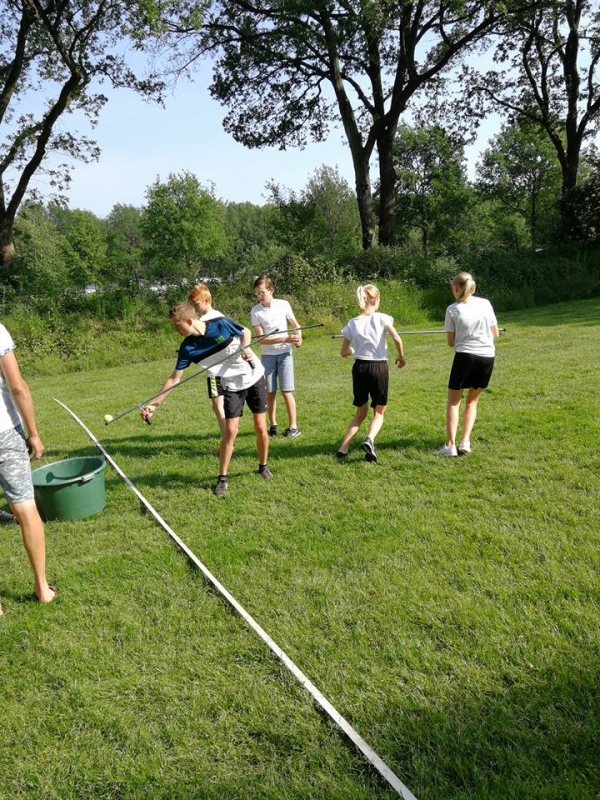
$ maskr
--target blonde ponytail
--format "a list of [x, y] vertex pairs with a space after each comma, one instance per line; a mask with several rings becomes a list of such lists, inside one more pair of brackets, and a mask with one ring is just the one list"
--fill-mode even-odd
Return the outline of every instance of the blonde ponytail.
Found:
[[379, 289], [375, 286], [371, 284], [357, 286], [356, 295], [359, 307], [363, 312], [368, 305], [374, 305], [380, 297]]

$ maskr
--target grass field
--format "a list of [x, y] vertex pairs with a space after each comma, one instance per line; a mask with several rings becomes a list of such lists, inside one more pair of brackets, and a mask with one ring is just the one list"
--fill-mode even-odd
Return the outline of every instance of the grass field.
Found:
[[[378, 443], [379, 465], [367, 464], [357, 444], [344, 464], [332, 457], [351, 414], [350, 365], [328, 333], [309, 331], [295, 361], [301, 439], [273, 439], [270, 463], [275, 478], [268, 485], [257, 476], [251, 420], [245, 415], [232, 463], [229, 494], [219, 500], [210, 494], [219, 467], [212, 451], [218, 442], [203, 377], [176, 390], [148, 428], [133, 414], [105, 428], [102, 420], [152, 395], [174, 366], [168, 361], [31, 380], [46, 454], [43, 462], [99, 452], [52, 397], [58, 397], [78, 414], [167, 522], [421, 800], [591, 800], [600, 796], [600, 637], [599, 582], [600, 300], [503, 315], [495, 375], [481, 405], [470, 457], [437, 460], [432, 451], [443, 441], [446, 382], [452, 354], [441, 336], [405, 337], [407, 368], [392, 373], [390, 404]], [[48, 608], [33, 603], [30, 574], [15, 526], [0, 528], [0, 593], [6, 614], [0, 623], [0, 678], [2, 685], [0, 800], [221, 800], [390, 798], [395, 796], [252, 631], [204, 581], [112, 469], [106, 467], [107, 509], [91, 519], [47, 524], [48, 574], [61, 596]]]

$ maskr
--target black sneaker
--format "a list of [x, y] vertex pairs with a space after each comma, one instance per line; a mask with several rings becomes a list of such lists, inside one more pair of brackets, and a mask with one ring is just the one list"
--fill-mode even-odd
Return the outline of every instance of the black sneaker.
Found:
[[0, 523], [15, 523], [16, 519], [14, 515], [6, 510], [0, 509]]
[[294, 428], [288, 427], [285, 431], [283, 435], [285, 436], [283, 437], [288, 437], [295, 438], [300, 436], [301, 432], [298, 428]]
[[364, 441], [361, 446], [365, 454], [365, 460], [373, 463], [377, 463], [377, 457], [374, 444], [371, 438], [367, 437]]
[[348, 454], [348, 452], [344, 452], [340, 450], [338, 450], [335, 455], [337, 460], [343, 460], [347, 458]]
[[219, 477], [217, 482], [213, 490], [213, 494], [218, 497], [226, 494], [228, 489], [228, 483], [227, 479], [223, 479], [222, 477]]
[[267, 465], [263, 465], [265, 466], [259, 466], [258, 474], [266, 480], [269, 480], [273, 478], [272, 474]]
[[277, 436], [278, 427], [276, 424], [270, 426], [268, 431], [268, 435], [271, 437]]

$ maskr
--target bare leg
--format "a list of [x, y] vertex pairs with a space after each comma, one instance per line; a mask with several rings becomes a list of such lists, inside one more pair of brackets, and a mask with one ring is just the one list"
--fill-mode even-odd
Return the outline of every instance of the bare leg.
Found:
[[457, 390], [449, 389], [448, 393], [446, 415], [446, 446], [450, 446], [455, 445], [459, 418], [459, 408], [463, 393], [462, 389]]
[[23, 502], [9, 505], [21, 528], [23, 543], [27, 553], [34, 576], [34, 588], [36, 596], [40, 602], [45, 603], [51, 602], [55, 598], [56, 592], [48, 585], [45, 572], [46, 555], [45, 546], [44, 525], [39, 515], [34, 499]]
[[225, 419], [224, 431], [222, 435], [219, 449], [220, 463], [220, 475], [226, 476], [228, 473], [229, 466], [233, 451], [234, 443], [239, 427], [239, 418]]
[[277, 425], [276, 416], [276, 391], [274, 392], [267, 392], [267, 400], [269, 423], [272, 427]]
[[212, 407], [216, 418], [218, 423], [221, 436], [223, 435], [225, 427], [225, 423], [224, 406], [223, 396], [218, 396], [212, 399]]
[[289, 428], [297, 428], [296, 405], [295, 398], [292, 392], [287, 392], [282, 392], [282, 393], [286, 407], [289, 423]]
[[358, 407], [356, 412], [350, 422], [339, 447], [338, 452], [344, 453], [348, 451], [349, 445], [352, 440], [356, 435], [361, 425], [367, 417], [368, 411], [368, 402], [362, 406]]
[[379, 405], [374, 408], [374, 414], [369, 427], [368, 436], [373, 442], [381, 429], [383, 423], [386, 406]]
[[473, 429], [477, 414], [478, 401], [483, 391], [482, 389], [470, 389], [467, 395], [463, 418], [463, 440], [469, 441], [471, 433]]
[[268, 459], [269, 443], [269, 437], [266, 422], [266, 415], [264, 412], [255, 414], [253, 416], [254, 429], [256, 434], [256, 443], [259, 460], [259, 464], [266, 464]]

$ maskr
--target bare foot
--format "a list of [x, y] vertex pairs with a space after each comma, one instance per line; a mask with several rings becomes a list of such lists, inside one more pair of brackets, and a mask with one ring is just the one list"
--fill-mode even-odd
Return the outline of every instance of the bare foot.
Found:
[[49, 603], [53, 601], [56, 597], [58, 593], [56, 588], [52, 586], [47, 585], [45, 590], [39, 594], [36, 591], [36, 597], [40, 603]]
[[4, 614], [2, 607], [0, 605], [0, 616], [1, 618]]

